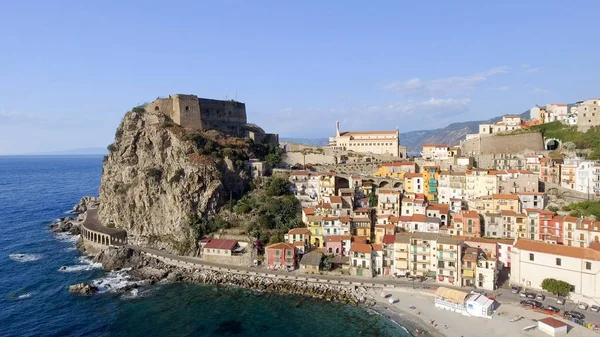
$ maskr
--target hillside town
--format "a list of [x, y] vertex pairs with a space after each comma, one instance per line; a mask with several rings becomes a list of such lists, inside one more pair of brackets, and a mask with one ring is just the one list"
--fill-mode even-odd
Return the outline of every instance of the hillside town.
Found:
[[[572, 155], [560, 144], [548, 146], [548, 140], [541, 138], [541, 144], [518, 144], [520, 150], [502, 149], [494, 153], [466, 153], [463, 145], [424, 144], [419, 158], [407, 159], [397, 131], [341, 132], [337, 123], [335, 136], [330, 138], [329, 149], [372, 156], [373, 162], [344, 161], [331, 166], [323, 163], [298, 164], [291, 168], [272, 170], [273, 176], [286, 177], [292, 192], [302, 205], [302, 227], [290, 229], [283, 241], [265, 247], [265, 266], [270, 269], [298, 270], [303, 273], [341, 275], [382, 279], [430, 280], [441, 286], [470, 288], [493, 292], [502, 287], [524, 288], [541, 291], [545, 279], [556, 278], [571, 285], [570, 299], [577, 303], [600, 305], [600, 291], [596, 286], [600, 281], [600, 222], [592, 216], [573, 216], [567, 211], [569, 202], [592, 201], [600, 196], [600, 162]], [[582, 101], [574, 105], [552, 104], [532, 108], [529, 121], [513, 115], [505, 116], [497, 123], [480, 125], [478, 134], [467, 134], [466, 141], [506, 137], [518, 130], [556, 121], [585, 130], [600, 124], [594, 111], [600, 107], [600, 99]], [[378, 155], [395, 156], [397, 160], [376, 159]], [[269, 175], [265, 167], [257, 176]], [[563, 158], [555, 156], [562, 149]]]

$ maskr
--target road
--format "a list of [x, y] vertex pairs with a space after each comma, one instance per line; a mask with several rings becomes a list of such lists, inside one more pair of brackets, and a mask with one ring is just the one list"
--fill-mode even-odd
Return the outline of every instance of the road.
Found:
[[[224, 268], [230, 268], [248, 272], [261, 273], [265, 273], [273, 275], [300, 276], [323, 280], [344, 281], [358, 283], [371, 283], [377, 286], [389, 286], [413, 288], [415, 289], [433, 291], [440, 285], [435, 282], [435, 279], [429, 279], [422, 282], [414, 281], [410, 281], [405, 278], [399, 278], [377, 277], [371, 278], [347, 276], [323, 275], [308, 275], [296, 270], [291, 272], [271, 270], [263, 267], [250, 267], [234, 266], [205, 261], [196, 257], [182, 256], [171, 254], [167, 252], [150, 248], [130, 245], [125, 247], [182, 262], [191, 263], [200, 266], [208, 266]], [[556, 304], [556, 297], [550, 294], [544, 293], [546, 297], [542, 302], [544, 306], [551, 305], [561, 309], [561, 313], [566, 310], [575, 310], [584, 314], [587, 322], [600, 324], [600, 313], [593, 312], [589, 309], [584, 311], [580, 309], [576, 308], [576, 304], [571, 301], [566, 301], [565, 305]], [[513, 294], [510, 288], [500, 288], [493, 292], [487, 291], [487, 295], [494, 295], [497, 301], [501, 303], [518, 303], [524, 299], [517, 294]], [[474, 288], [461, 287], [443, 286], [467, 292], [470, 292]], [[537, 293], [540, 291], [522, 289], [526, 291]], [[589, 306], [596, 303], [588, 302]]]

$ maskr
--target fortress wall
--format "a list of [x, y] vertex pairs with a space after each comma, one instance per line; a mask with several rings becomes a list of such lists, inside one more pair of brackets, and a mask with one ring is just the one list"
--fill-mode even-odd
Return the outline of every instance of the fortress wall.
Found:
[[[181, 121], [177, 123], [183, 127], [200, 130], [203, 127], [200, 114], [200, 107], [198, 101], [197, 96], [193, 95], [187, 95], [177, 94], [173, 96], [173, 115]], [[173, 119], [175, 122], [176, 120], [174, 117]]]
[[543, 151], [544, 149], [543, 139], [540, 133], [527, 133], [523, 134], [500, 136], [484, 137], [479, 139], [473, 139], [462, 142], [461, 145], [462, 153], [466, 155], [481, 155], [507, 153], [521, 153], [527, 151]]
[[174, 120], [174, 122], [179, 123], [179, 120], [175, 121], [173, 117], [173, 100], [170, 98], [159, 98], [154, 101], [150, 103], [146, 106], [146, 111], [158, 111], [170, 117]]
[[197, 99], [200, 105], [201, 116], [204, 129], [215, 129], [226, 133], [235, 134], [239, 136], [244, 136], [244, 129], [247, 123], [247, 120], [245, 104], [235, 101], [224, 101], [201, 98]]
[[321, 146], [314, 146], [296, 143], [288, 142], [282, 142], [279, 144], [289, 152], [294, 152], [301, 151], [305, 149], [314, 150], [323, 149], [325, 152], [325, 148]]
[[288, 152], [283, 155], [282, 160], [284, 163], [292, 165], [299, 163], [300, 164], [335, 164], [335, 158], [333, 155], [319, 154], [312, 154], [314, 153], [304, 155], [300, 152]]

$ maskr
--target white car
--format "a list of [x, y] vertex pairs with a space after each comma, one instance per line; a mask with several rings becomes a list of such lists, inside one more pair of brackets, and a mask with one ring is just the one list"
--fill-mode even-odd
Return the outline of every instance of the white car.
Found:
[[583, 302], [579, 302], [577, 306], [578, 308], [584, 310], [588, 310], [586, 309], [590, 306], [587, 303]]

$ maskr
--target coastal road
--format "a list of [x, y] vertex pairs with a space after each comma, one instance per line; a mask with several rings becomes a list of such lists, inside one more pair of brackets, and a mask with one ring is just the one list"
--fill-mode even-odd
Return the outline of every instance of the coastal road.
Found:
[[[208, 266], [219, 268], [229, 268], [252, 273], [261, 273], [274, 275], [295, 276], [299, 276], [322, 280], [341, 281], [357, 283], [371, 283], [382, 287], [389, 286], [411, 288], [433, 292], [440, 285], [435, 283], [435, 279], [429, 279], [422, 282], [414, 281], [410, 281], [405, 278], [399, 278], [377, 277], [371, 278], [361, 277], [311, 274], [303, 274], [298, 270], [292, 272], [271, 270], [261, 267], [252, 267], [234, 266], [205, 261], [197, 257], [181, 256], [150, 248], [130, 245], [125, 245], [125, 247], [181, 262], [191, 263], [199, 267]], [[600, 324], [600, 313], [593, 312], [589, 309], [584, 311], [576, 308], [576, 304], [571, 301], [567, 301], [565, 305], [556, 305], [556, 297], [545, 293], [546, 298], [543, 302], [544, 306], [551, 305], [561, 309], [561, 313], [565, 310], [575, 310], [585, 314], [587, 322], [596, 323]], [[487, 291], [488, 295], [495, 295], [497, 301], [501, 303], [507, 303], [509, 302], [518, 303], [524, 298], [520, 298], [518, 294], [513, 294], [509, 288], [501, 288], [493, 292]], [[467, 292], [470, 292], [474, 288], [459, 287], [443, 286]], [[539, 293], [539, 291], [529, 290], [530, 292]], [[591, 305], [596, 303], [589, 302], [588, 304]]]

